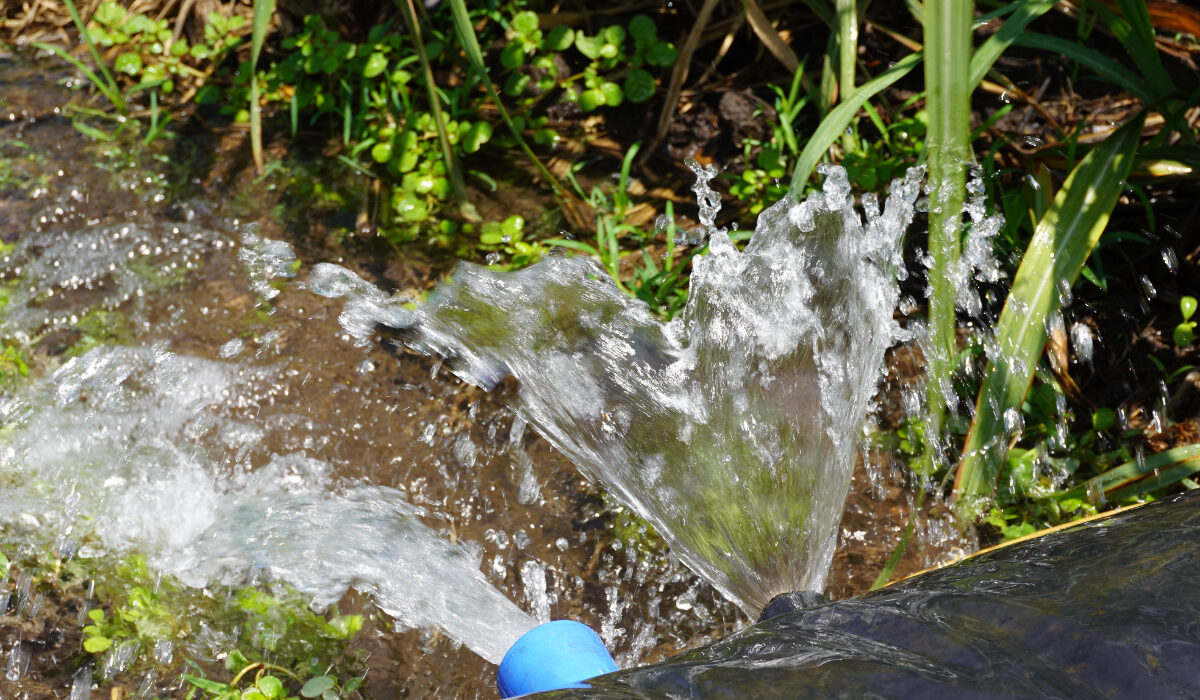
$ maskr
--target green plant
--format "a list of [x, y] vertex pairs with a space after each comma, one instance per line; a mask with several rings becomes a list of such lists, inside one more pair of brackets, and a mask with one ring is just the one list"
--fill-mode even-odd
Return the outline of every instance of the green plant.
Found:
[[[667, 68], [674, 64], [677, 54], [673, 44], [658, 39], [656, 23], [648, 16], [641, 14], [633, 16], [627, 25], [613, 24], [592, 36], [560, 24], [545, 32], [540, 29], [538, 15], [530, 11], [515, 13], [509, 25], [510, 39], [500, 57], [501, 64], [511, 71], [505, 83], [504, 92], [513, 97], [524, 97], [531, 91], [539, 95], [560, 87], [564, 101], [577, 102], [584, 111], [592, 111], [602, 106], [617, 107], [625, 101], [641, 103], [650, 99], [656, 91], [656, 81], [646, 67]], [[560, 75], [559, 64], [566, 65], [579, 55], [588, 60], [582, 71], [572, 75]], [[565, 55], [573, 47], [576, 55]]]
[[803, 64], [795, 73], [788, 91], [774, 85], [768, 86], [777, 94], [774, 106], [777, 120], [772, 126], [773, 132], [768, 143], [749, 138], [744, 141], [744, 170], [730, 186], [730, 192], [739, 199], [749, 203], [749, 213], [758, 214], [767, 205], [787, 195], [788, 188], [780, 183], [786, 178], [788, 164], [800, 155], [796, 133], [800, 113], [808, 103], [809, 96], [801, 93], [803, 73]]
[[1195, 332], [1196, 322], [1191, 320], [1197, 309], [1197, 301], [1195, 297], [1186, 295], [1181, 297], [1179, 305], [1182, 319], [1180, 323], [1175, 326], [1172, 336], [1174, 343], [1179, 347], [1189, 346], [1195, 338]]
[[[139, 122], [126, 119], [129, 103], [142, 93], [148, 94], [150, 122], [143, 139], [146, 144], [165, 134], [170, 115], [161, 108], [160, 95], [173, 93], [179, 80], [202, 85], [207, 75], [199, 66], [216, 65], [241, 42], [237, 32], [245, 21], [239, 16], [228, 17], [214, 11], [205, 20], [202, 43], [191, 45], [183, 37], [175, 39], [165, 19], [154, 20], [141, 13], [131, 12], [112, 0], [100, 3], [87, 27], [82, 21], [72, 0], [64, 0], [82, 39], [93, 56], [99, 75], [72, 55], [55, 46], [42, 43], [34, 44], [64, 59], [80, 70], [120, 116], [114, 120], [106, 112], [75, 106], [76, 115], [98, 117], [115, 121], [116, 129], [110, 133], [89, 124], [78, 116], [72, 121], [78, 130], [96, 140], [104, 141], [113, 140], [127, 125]], [[111, 69], [97, 47], [104, 47], [112, 57]]]

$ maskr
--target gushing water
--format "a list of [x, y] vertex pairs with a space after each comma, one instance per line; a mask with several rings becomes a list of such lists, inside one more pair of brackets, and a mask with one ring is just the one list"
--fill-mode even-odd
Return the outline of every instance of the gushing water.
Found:
[[317, 265], [310, 279], [310, 289], [326, 296], [346, 296], [345, 328], [362, 338], [375, 322], [411, 329], [413, 347], [453, 358], [451, 366], [462, 378], [488, 388], [509, 374], [519, 380], [519, 412], [587, 476], [600, 482], [654, 526], [680, 558], [747, 611], [756, 611], [779, 591], [823, 588], [854, 463], [856, 443], [882, 371], [884, 350], [903, 334], [894, 320], [901, 237], [912, 218], [921, 178], [919, 169], [896, 181], [883, 209], [872, 196], [863, 197], [866, 220], [855, 210], [844, 170], [827, 166], [825, 187], [802, 203], [780, 202], [763, 212], [746, 250], [739, 251], [723, 231], [711, 230], [712, 202], [702, 196], [710, 253], [695, 260], [688, 305], [680, 319], [663, 324], [641, 302], [624, 297], [591, 260], [555, 256], [521, 272], [501, 273], [465, 262], [413, 312], [338, 266]]
[[67, 532], [80, 546], [79, 556], [129, 552], [143, 552], [152, 566], [191, 586], [240, 585], [264, 574], [287, 582], [320, 609], [337, 602], [350, 587], [366, 593], [402, 626], [438, 628], [495, 663], [514, 640], [536, 623], [488, 582], [480, 570], [480, 553], [469, 545], [448, 543], [419, 522], [417, 509], [397, 489], [332, 478], [330, 465], [296, 452], [277, 454], [257, 469], [238, 457], [272, 428], [236, 417], [238, 403], [275, 378], [272, 368], [250, 369], [150, 348], [108, 347], [71, 360], [51, 377], [0, 406], [0, 417], [9, 428], [0, 447], [0, 478], [5, 484], [0, 521]]

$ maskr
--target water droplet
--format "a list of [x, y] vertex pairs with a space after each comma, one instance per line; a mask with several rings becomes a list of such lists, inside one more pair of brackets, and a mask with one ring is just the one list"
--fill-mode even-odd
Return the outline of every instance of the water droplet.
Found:
[[1148, 275], [1143, 274], [1139, 276], [1139, 284], [1145, 299], [1149, 300], [1155, 298], [1157, 295], [1157, 291], [1150, 279]]
[[1164, 247], [1161, 251], [1161, 256], [1167, 270], [1172, 273], [1176, 273], [1178, 266], [1178, 261], [1176, 253], [1174, 249], [1170, 247]]

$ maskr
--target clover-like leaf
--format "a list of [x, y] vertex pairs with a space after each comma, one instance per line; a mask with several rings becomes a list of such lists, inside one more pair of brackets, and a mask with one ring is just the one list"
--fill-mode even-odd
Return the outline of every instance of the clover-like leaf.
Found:
[[673, 65], [677, 57], [677, 52], [674, 46], [668, 42], [658, 42], [649, 49], [646, 54], [646, 61], [651, 65], [662, 67], [667, 67]]
[[536, 13], [529, 11], [524, 11], [516, 14], [513, 19], [511, 24], [513, 31], [524, 37], [528, 37], [536, 31], [537, 31], [539, 22]]
[[605, 44], [604, 40], [600, 36], [591, 37], [586, 35], [581, 32], [577, 32], [575, 36], [575, 47], [586, 57], [593, 60], [598, 59], [601, 55], [601, 51]]
[[643, 103], [652, 97], [656, 89], [655, 79], [647, 71], [640, 69], [633, 69], [625, 77], [623, 86], [625, 95], [632, 103]]
[[368, 79], [377, 77], [386, 70], [388, 63], [387, 57], [381, 52], [376, 51], [371, 54], [364, 65], [362, 72], [363, 77]]
[[648, 15], [640, 14], [633, 17], [628, 24], [629, 34], [633, 37], [636, 47], [641, 48], [652, 46], [657, 41], [657, 30], [654, 22]]
[[575, 39], [575, 33], [573, 29], [565, 25], [558, 25], [550, 30], [545, 36], [542, 42], [542, 48], [547, 51], [558, 52], [564, 51], [571, 46]]

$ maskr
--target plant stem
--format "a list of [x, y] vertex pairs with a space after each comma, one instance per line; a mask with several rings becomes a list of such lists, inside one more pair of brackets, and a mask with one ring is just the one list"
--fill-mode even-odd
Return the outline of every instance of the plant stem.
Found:
[[927, 400], [929, 415], [927, 434], [931, 445], [940, 441], [946, 407], [952, 390], [951, 377], [956, 350], [955, 333], [955, 276], [960, 254], [961, 212], [964, 200], [966, 168], [969, 157], [970, 82], [965, 68], [970, 65], [973, 4], [972, 0], [928, 0], [925, 4], [925, 73], [929, 122], [926, 150], [929, 194], [929, 221], [928, 246], [932, 264], [928, 272], [929, 298], [928, 322], [930, 337], [927, 360]]
[[412, 0], [397, 0], [396, 2], [403, 15], [413, 40], [425, 80], [430, 108], [435, 124], [445, 164], [454, 190], [456, 201], [464, 218], [473, 221], [481, 220], [468, 199], [461, 171], [457, 164], [446, 130], [446, 123], [435, 81], [420, 31], [420, 27]]
[[250, 96], [250, 119], [252, 156], [257, 174], [262, 174], [264, 166], [262, 139], [261, 106], [258, 88], [257, 65], [274, 10], [274, 0], [253, 0], [251, 55], [249, 64]]
[[[844, 101], [851, 97], [856, 88], [855, 83], [858, 29], [856, 0], [837, 0], [836, 6], [837, 20], [838, 64], [838, 83], [839, 101]], [[855, 149], [855, 139], [852, 134], [845, 133], [842, 138], [843, 150], [848, 153]]]

